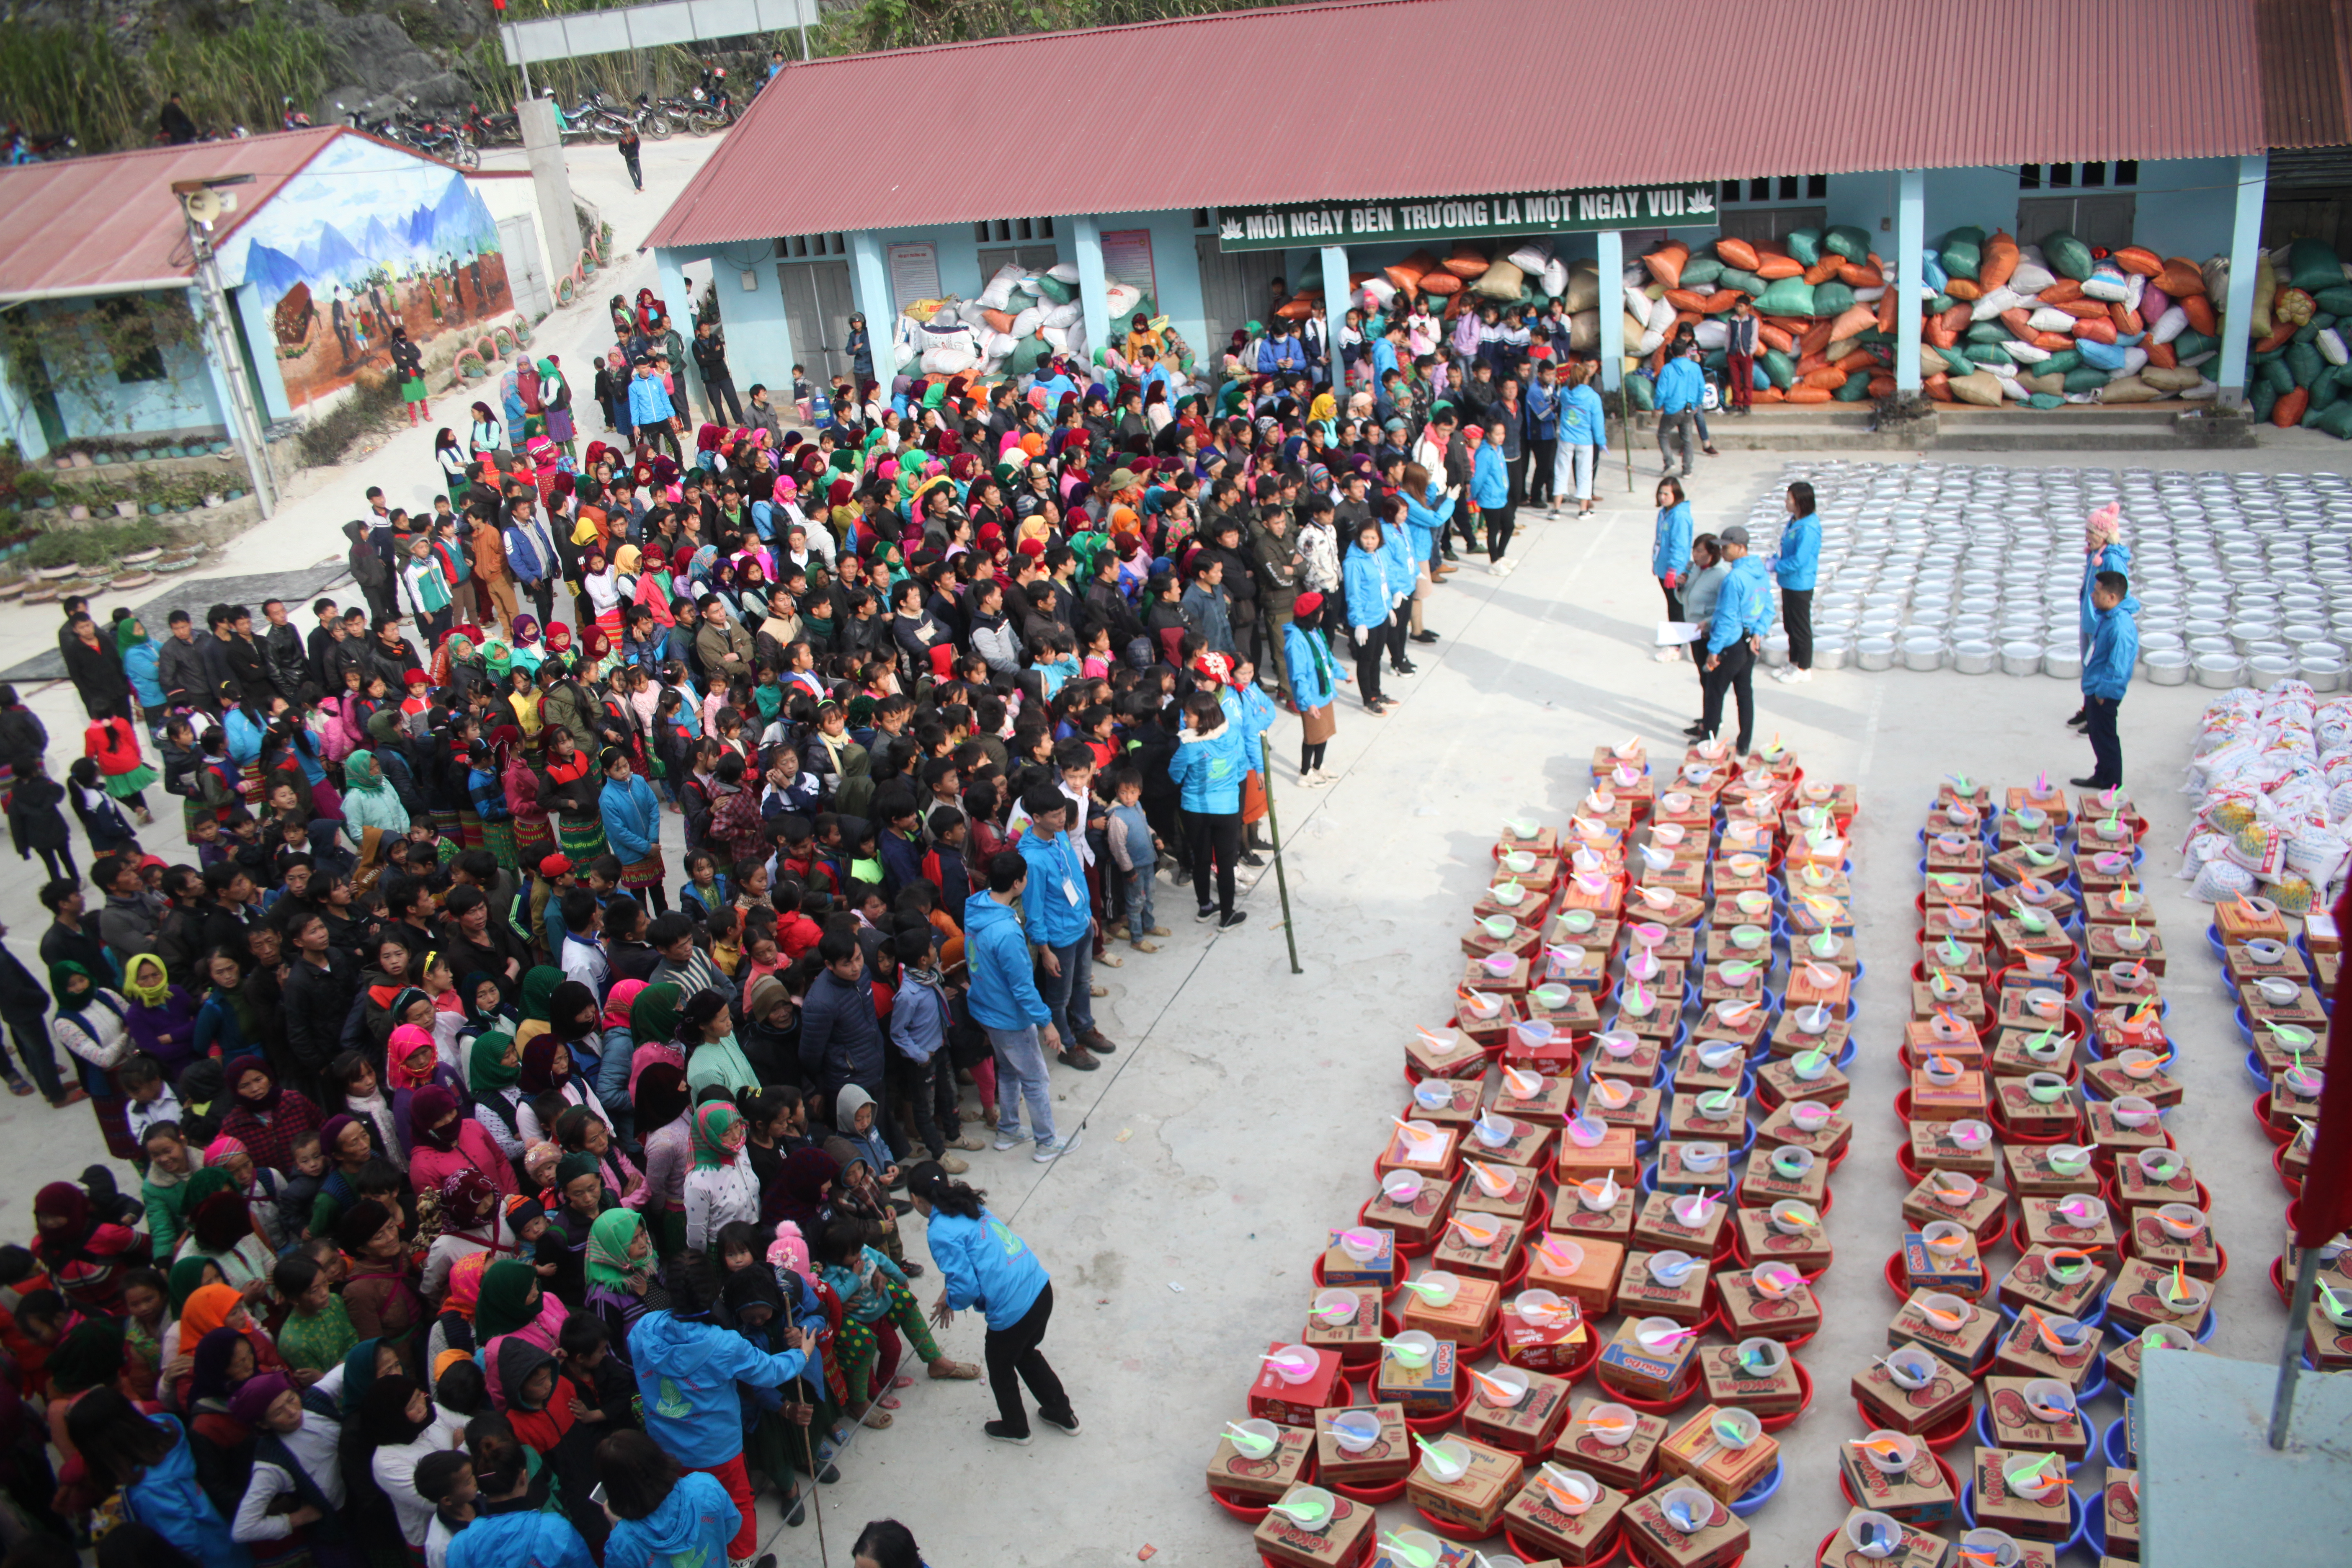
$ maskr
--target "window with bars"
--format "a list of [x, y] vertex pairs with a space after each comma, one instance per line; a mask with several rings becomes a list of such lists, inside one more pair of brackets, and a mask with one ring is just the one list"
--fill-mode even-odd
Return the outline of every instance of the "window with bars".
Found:
[[2019, 188], [2022, 190], [2092, 189], [2137, 186], [2138, 164], [2137, 160], [2021, 164], [2019, 170]]
[[779, 241], [779, 253], [783, 258], [797, 259], [822, 257], [846, 256], [845, 235], [837, 231], [819, 234], [785, 237]]
[[1822, 201], [1827, 197], [1827, 176], [1822, 174], [1799, 176], [1785, 175], [1721, 182], [1718, 196], [1720, 203], [1731, 205]]
[[1003, 244], [1036, 239], [1049, 239], [1055, 237], [1054, 218], [1046, 217], [982, 220], [973, 225], [975, 240], [982, 244]]

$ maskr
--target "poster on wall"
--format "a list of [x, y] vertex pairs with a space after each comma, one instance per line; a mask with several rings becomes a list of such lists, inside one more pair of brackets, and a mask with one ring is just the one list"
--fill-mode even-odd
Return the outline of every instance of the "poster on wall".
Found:
[[231, 286], [254, 289], [274, 341], [276, 362], [290, 402], [299, 406], [347, 386], [363, 368], [390, 371], [389, 335], [399, 325], [430, 359], [445, 336], [478, 337], [480, 327], [504, 323], [517, 315], [495, 221], [466, 177], [446, 166], [356, 135], [337, 138], [236, 231], [223, 251], [223, 274]]
[[1106, 276], [1110, 280], [1127, 284], [1158, 300], [1150, 231], [1139, 228], [1102, 233], [1101, 243]]
[[929, 242], [909, 242], [888, 245], [887, 261], [893, 298], [900, 310], [918, 300], [939, 299], [940, 291], [936, 246]]

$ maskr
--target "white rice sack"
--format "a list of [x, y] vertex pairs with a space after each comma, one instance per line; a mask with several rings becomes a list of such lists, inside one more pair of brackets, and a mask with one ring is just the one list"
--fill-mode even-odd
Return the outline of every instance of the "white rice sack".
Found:
[[925, 351], [920, 359], [921, 368], [925, 374], [954, 374], [971, 368], [978, 363], [978, 356], [967, 348], [932, 348]]
[[[2210, 379], [2200, 379], [2196, 385], [2177, 395], [2183, 400], [2195, 401], [2213, 400], [2218, 396], [2219, 387], [2218, 383]], [[2205, 358], [2210, 356], [2200, 356], [2200, 363]]]
[[1853, 296], [1857, 303], [1874, 303], [1885, 296], [1887, 291], [1887, 286], [1881, 285], [1853, 290]]
[[1085, 325], [1082, 321], [1073, 324], [1067, 332], [1066, 341], [1067, 352], [1083, 359], [1087, 355], [1089, 346]]
[[1723, 349], [1727, 345], [1727, 326], [1722, 320], [1709, 318], [1701, 320], [1694, 327], [1695, 341], [1703, 351], [1711, 352]]
[[2103, 264], [2094, 269], [2093, 275], [2082, 283], [2084, 297], [2109, 302], [2123, 302], [2128, 295], [2128, 289], [2124, 274], [2118, 269]]
[[2128, 310], [2137, 310], [2140, 304], [2147, 280], [2143, 275], [2134, 273], [2126, 275], [2126, 295], [2124, 302]]
[[1377, 274], [1365, 280], [1360, 287], [1363, 294], [1369, 297], [1377, 309], [1385, 311], [1392, 305], [1398, 294], [1397, 287], [1383, 276]]
[[1988, 291], [1970, 305], [1971, 322], [1996, 319], [2005, 311], [2029, 302], [2028, 297], [2020, 295], [2004, 284]]
[[2021, 254], [2021, 260], [2012, 272], [2007, 285], [2011, 290], [2028, 296], [2037, 295], [2055, 282], [2055, 275], [2041, 260], [2038, 247], [2026, 247]]
[[1060, 263], [1047, 269], [1046, 275], [1068, 287], [1076, 288], [1079, 281], [1079, 274], [1075, 263]]
[[978, 346], [982, 358], [991, 361], [1001, 359], [1011, 353], [1018, 341], [1012, 335], [983, 328], [977, 334]]
[[1079, 301], [1074, 300], [1064, 304], [1053, 307], [1045, 311], [1041, 324], [1044, 328], [1066, 331], [1083, 317], [1083, 308]]
[[993, 275], [979, 295], [979, 302], [986, 308], [1003, 311], [1010, 309], [1010, 297], [1013, 288], [1027, 277], [1027, 270], [1015, 264], [1006, 264]]
[[1646, 327], [1643, 331], [1638, 343], [1633, 352], [1640, 356], [1646, 356], [1655, 352], [1664, 342], [1664, 329], [1661, 327]]
[[2225, 255], [2217, 254], [2207, 261], [2200, 269], [2209, 299], [2217, 301], [2226, 301], [2229, 293], [2231, 267], [2230, 258]]
[[2070, 334], [2075, 320], [2072, 315], [2053, 306], [2043, 306], [2033, 310], [2029, 318], [2028, 325], [2035, 331]]
[[1141, 299], [1141, 290], [1122, 282], [1109, 282], [1106, 288], [1106, 307], [1108, 315], [1114, 320], [1129, 317]]
[[1047, 345], [1057, 353], [1066, 352], [1068, 332], [1066, 327], [1048, 325], [1040, 330], [1039, 336]]
[[1563, 260], [1555, 257], [1546, 261], [1541, 269], [1542, 291], [1549, 298], [1565, 298], [1570, 275], [1568, 266]]
[[2051, 357], [2051, 352], [2031, 343], [2013, 339], [2004, 341], [2001, 346], [2014, 362], [2023, 364], [2037, 363]]
[[2148, 362], [2149, 357], [2145, 349], [2136, 346], [2125, 350], [2125, 356], [2121, 373], [2126, 375], [2137, 374]]
[[1509, 253], [1507, 258], [1528, 275], [1541, 274], [1551, 259], [1550, 247], [1549, 242], [1532, 238]]
[[2252, 893], [2257, 885], [2253, 874], [2224, 856], [2215, 856], [2200, 867], [2192, 884], [2189, 895], [2204, 902], [2216, 903]]
[[1016, 340], [1034, 335], [1048, 312], [1045, 307], [1032, 303], [1014, 315], [1009, 335]]
[[2017, 380], [1995, 374], [2004, 396], [2008, 401], [2024, 403], [2033, 395]]
[[2182, 367], [2192, 368], [2200, 367], [2218, 357], [2219, 349], [2211, 349], [2180, 361]]
[[2315, 345], [2324, 359], [2332, 365], [2344, 365], [2347, 360], [2347, 349], [2341, 331], [2334, 326], [2318, 331], [2315, 339]]
[[1629, 294], [1643, 289], [1652, 282], [1648, 268], [1638, 261], [1627, 264], [1622, 272], [1622, 286]]
[[2149, 342], [2159, 344], [2170, 342], [2188, 328], [2188, 318], [2185, 310], [2178, 305], [2169, 305], [2158, 318], [2149, 329]]

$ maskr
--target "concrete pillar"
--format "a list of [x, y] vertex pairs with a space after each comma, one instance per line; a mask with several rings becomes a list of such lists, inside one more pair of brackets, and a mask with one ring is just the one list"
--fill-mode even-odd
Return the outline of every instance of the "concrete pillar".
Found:
[[895, 321], [884, 250], [880, 240], [872, 231], [855, 231], [850, 235], [852, 289], [857, 310], [864, 315], [872, 349], [875, 376], [887, 396], [896, 374], [894, 353]]
[[515, 105], [530, 164], [545, 247], [551, 298], [556, 280], [570, 273], [580, 258], [582, 240], [553, 100], [533, 97]]
[[1621, 232], [1604, 229], [1596, 235], [1599, 283], [1599, 353], [1603, 391], [1617, 391], [1622, 384], [1624, 353], [1623, 254]]
[[1326, 246], [1319, 250], [1325, 306], [1325, 328], [1329, 377], [1335, 395], [1344, 404], [1345, 379], [1339, 342], [1348, 307], [1349, 261], [1346, 246]]
[[1921, 316], [1924, 295], [1924, 171], [1909, 170], [1899, 173], [1895, 221], [1895, 290], [1898, 303], [1895, 314], [1895, 376], [1898, 392], [1917, 392], [1921, 387]]
[[670, 324], [688, 346], [683, 363], [671, 364], [671, 372], [682, 402], [692, 414], [688, 430], [708, 418], [708, 406], [692, 355], [693, 333], [686, 263], [674, 250], [657, 249], [655, 253], [656, 297], [668, 304], [670, 310]]
[[[243, 445], [229, 375], [243, 374], [243, 365], [224, 365], [218, 345], [219, 335], [206, 331], [202, 335], [209, 407], [222, 426], [224, 435], [234, 444]], [[187, 306], [200, 323], [205, 320], [205, 306], [201, 289], [192, 286], [187, 291]], [[39, 435], [37, 420], [33, 420], [34, 435]], [[0, 385], [0, 397], [5, 397], [5, 385]], [[28, 451], [29, 456], [42, 456], [41, 451]]]
[[0, 439], [15, 443], [22, 458], [28, 463], [47, 458], [50, 454], [47, 436], [37, 410], [26, 390], [19, 384], [13, 370], [6, 363], [0, 363]]
[[2234, 407], [2244, 401], [2250, 350], [2251, 316], [2258, 267], [2266, 263], [2260, 244], [2262, 215], [2266, 193], [2267, 153], [2259, 153], [2238, 159], [2229, 292], [2222, 316], [2219, 381], [2221, 401]]
[[1096, 363], [1102, 350], [1108, 344], [1110, 329], [1099, 222], [1094, 215], [1079, 215], [1073, 218], [1073, 262], [1078, 272], [1078, 285], [1087, 349], [1084, 363], [1090, 366]]

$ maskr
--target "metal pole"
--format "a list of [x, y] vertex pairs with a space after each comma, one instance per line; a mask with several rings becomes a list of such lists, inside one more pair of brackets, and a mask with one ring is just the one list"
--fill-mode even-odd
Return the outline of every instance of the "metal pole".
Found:
[[2304, 1247], [2290, 1303], [2289, 1326], [2281, 1354], [2280, 1371], [2268, 1436], [2269, 1447], [2274, 1450], [2284, 1449], [2292, 1420], [2294, 1392], [2301, 1369], [2301, 1358], [2320, 1258], [2320, 1247]]
[[1621, 423], [1624, 452], [1626, 478], [1629, 496], [1635, 489], [1632, 451], [1633, 434], [1632, 401], [1624, 382], [1621, 382], [1620, 391], [1621, 405]]
[[201, 226], [184, 212], [184, 216], [214, 341], [214, 353], [218, 355], [229, 393], [230, 416], [244, 452], [246, 465], [263, 518], [272, 517], [278, 506], [278, 489], [264, 440], [264, 428], [257, 410], [253, 406], [244, 361], [227, 318], [227, 302], [214, 252]]
[[1288, 899], [1282, 848], [1274, 799], [1269, 741], [1262, 731], [1260, 737], [1261, 772], [1266, 796], [1268, 835], [1274, 853], [1274, 865], [1276, 875], [1278, 894], [1284, 917], [1283, 927], [1287, 946], [1291, 973], [1296, 975], [1303, 973], [1298, 959], [1291, 910]]

